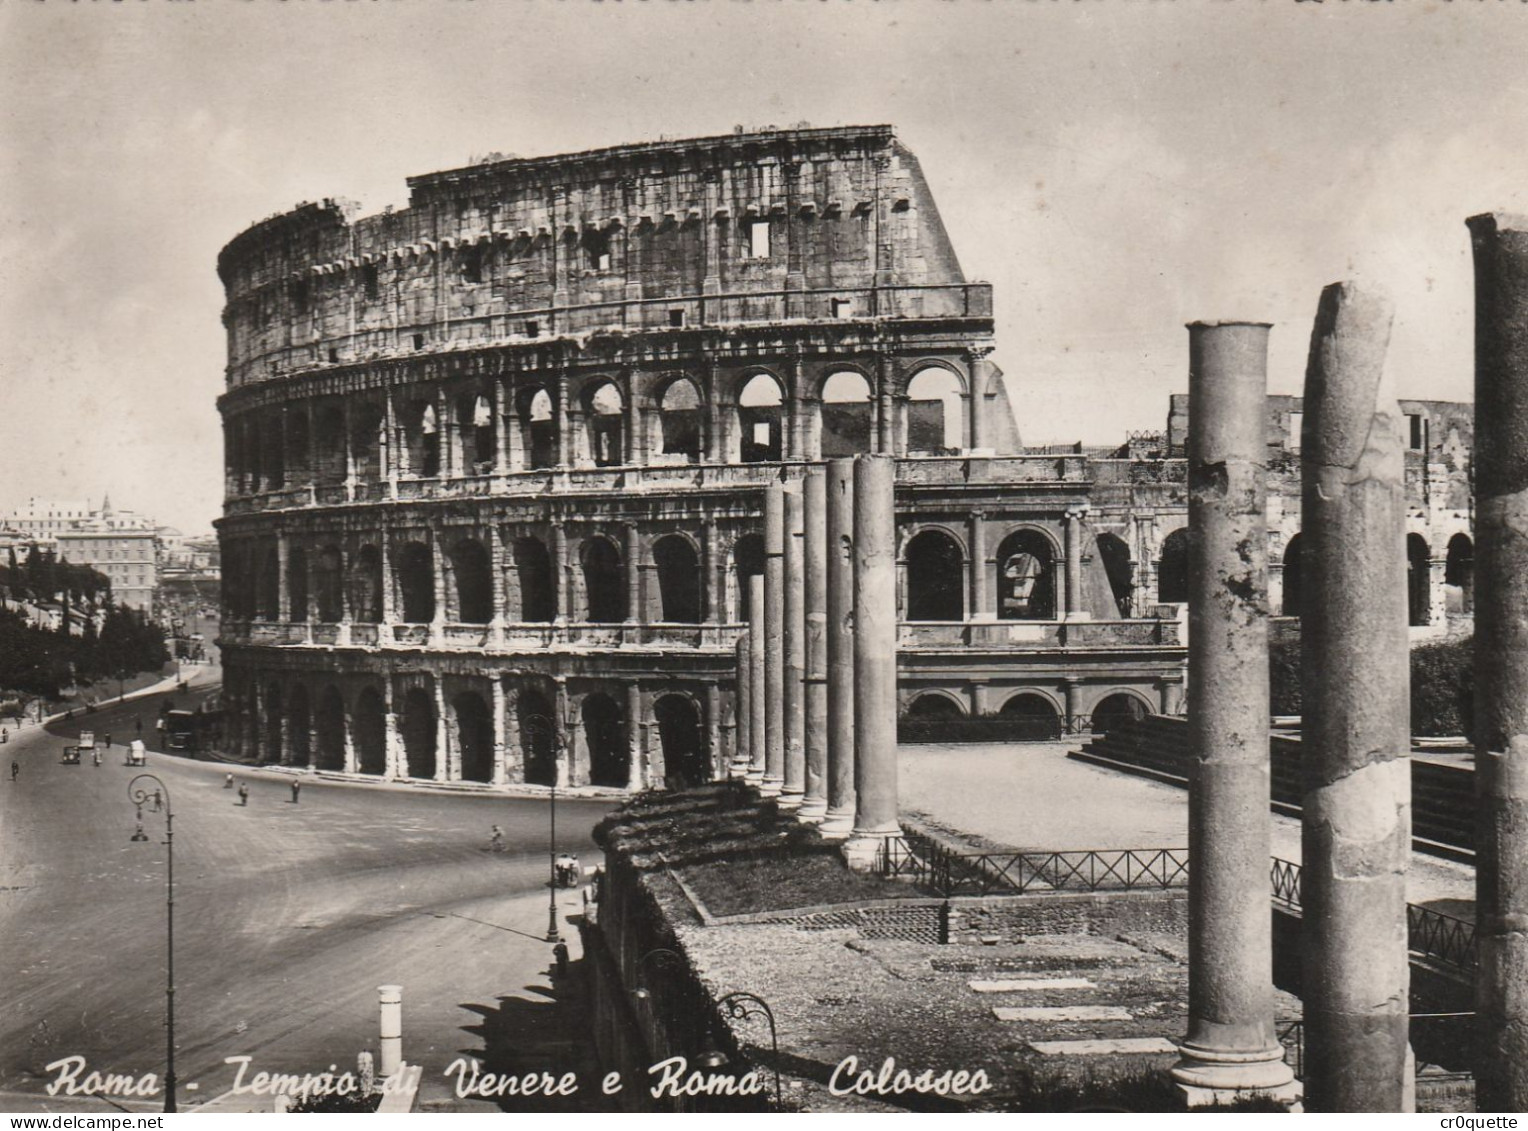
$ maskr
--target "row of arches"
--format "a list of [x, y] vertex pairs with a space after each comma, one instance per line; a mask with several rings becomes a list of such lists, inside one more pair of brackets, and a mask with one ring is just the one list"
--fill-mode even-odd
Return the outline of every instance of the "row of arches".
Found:
[[[380, 778], [496, 784], [577, 785], [624, 788], [635, 785], [626, 698], [595, 689], [575, 698], [576, 720], [562, 728], [556, 726], [555, 696], [530, 685], [512, 691], [502, 734], [496, 729], [493, 695], [474, 689], [436, 691], [418, 686], [394, 689], [390, 705], [384, 688], [366, 684], [348, 698], [334, 682], [312, 691], [306, 681], [277, 679], [260, 684], [258, 696], [242, 705], [250, 720], [250, 753], [262, 761]], [[688, 692], [672, 691], [654, 696], [646, 724], [654, 736], [666, 787], [685, 788], [711, 780], [713, 762], [701, 703]]]
[[[1125, 690], [1114, 691], [1103, 696], [1086, 719], [1066, 716], [1064, 707], [1049, 696], [1038, 692], [1021, 690], [1007, 697], [995, 713], [997, 717], [1012, 723], [1009, 733], [1031, 740], [1059, 739], [1066, 734], [1089, 730], [1096, 735], [1103, 734], [1125, 722], [1134, 721], [1154, 712], [1152, 707], [1140, 694]], [[966, 704], [952, 694], [937, 690], [920, 692], [909, 703], [905, 711], [906, 718], [920, 720], [956, 719], [969, 717]]]
[[[510, 392], [501, 386], [452, 392], [424, 388], [387, 394], [382, 400], [363, 397], [239, 414], [225, 423], [227, 491], [234, 496], [306, 485], [328, 486], [393, 477], [435, 479], [564, 466], [609, 467], [646, 463], [751, 462], [825, 458], [882, 450], [874, 378], [863, 368], [847, 364], [822, 372], [806, 395], [793, 399], [787, 380], [768, 368], [746, 371], [732, 381], [723, 403], [710, 404], [703, 383], [685, 374], [665, 375], [634, 396], [629, 382], [606, 377], [584, 379], [575, 392], [554, 380], [531, 383]], [[970, 414], [967, 375], [957, 366], [942, 362], [925, 364], [909, 375], [892, 400], [894, 449], [900, 454], [953, 452], [969, 446]]]

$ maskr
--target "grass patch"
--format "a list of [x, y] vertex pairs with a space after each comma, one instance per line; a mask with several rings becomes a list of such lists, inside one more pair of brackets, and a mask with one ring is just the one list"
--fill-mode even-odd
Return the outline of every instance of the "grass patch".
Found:
[[816, 851], [715, 861], [701, 867], [679, 869], [679, 874], [714, 915], [723, 916], [928, 894], [909, 883], [850, 871], [832, 849]]

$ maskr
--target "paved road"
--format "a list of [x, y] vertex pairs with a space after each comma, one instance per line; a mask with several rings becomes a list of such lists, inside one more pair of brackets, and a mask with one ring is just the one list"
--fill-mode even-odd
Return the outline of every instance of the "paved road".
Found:
[[[292, 804], [288, 776], [151, 753], [148, 766], [169, 788], [175, 812], [177, 1055], [183, 1107], [226, 1091], [234, 1076], [224, 1057], [247, 1054], [254, 1070], [301, 1072], [353, 1066], [356, 1051], [376, 1045], [378, 984], [404, 985], [405, 1059], [426, 1066], [424, 1097], [444, 1091], [443, 1071], [458, 1052], [475, 1052], [528, 1008], [545, 1005], [548, 812], [544, 801], [456, 795], [376, 784], [304, 783], [299, 804]], [[141, 713], [150, 748], [158, 701], [107, 709], [49, 729], [111, 731], [115, 745], [102, 766], [59, 764], [64, 738], [29, 729], [0, 748], [0, 764], [21, 763], [20, 780], [0, 782], [0, 1090], [41, 1095], [50, 1062], [76, 1054], [101, 1071], [163, 1074], [164, 1044], [165, 858], [162, 815], [144, 813], [148, 843], [130, 842], [135, 823], [121, 747]], [[588, 830], [611, 807], [606, 801], [559, 801], [557, 847], [594, 859]], [[223, 783], [230, 768], [250, 784], [248, 808]], [[490, 855], [486, 837], [494, 822], [505, 828], [509, 852]], [[578, 907], [576, 891], [561, 894], [565, 915]]]

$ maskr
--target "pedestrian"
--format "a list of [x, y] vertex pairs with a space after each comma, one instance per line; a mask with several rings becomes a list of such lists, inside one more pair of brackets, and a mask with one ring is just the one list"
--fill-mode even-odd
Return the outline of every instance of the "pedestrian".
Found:
[[143, 727], [141, 717], [135, 718], [135, 730], [137, 737], [141, 737]]
[[16, 781], [19, 775], [19, 764], [14, 761], [11, 764], [11, 778], [13, 782]]
[[101, 753], [98, 749], [93, 752], [93, 756], [94, 766], [99, 767], [102, 763]]
[[232, 789], [234, 785], [234, 778], [231, 772], [226, 775], [224, 789]]
[[501, 828], [495, 824], [491, 827], [490, 850], [494, 852], [502, 852], [505, 848], [505, 839]]
[[153, 811], [158, 812], [162, 811], [162, 798], [161, 791], [156, 789], [153, 796]]
[[110, 732], [106, 732], [103, 737], [105, 746], [108, 749], [112, 747], [112, 737]]
[[294, 805], [299, 803], [299, 796], [301, 785], [300, 781], [294, 779], [291, 784], [292, 802]]
[[239, 797], [241, 806], [247, 806], [247, 802], [249, 794], [247, 787], [244, 783], [240, 783], [238, 790]]

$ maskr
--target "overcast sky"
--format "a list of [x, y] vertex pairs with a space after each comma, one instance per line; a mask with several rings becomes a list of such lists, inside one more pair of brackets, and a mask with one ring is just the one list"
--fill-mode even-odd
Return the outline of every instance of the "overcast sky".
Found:
[[113, 499], [191, 532], [207, 528], [221, 499], [222, 292], [213, 268], [219, 248], [250, 223], [304, 200], [348, 196], [372, 211], [406, 202], [405, 177], [460, 165], [491, 150], [528, 156], [758, 125], [891, 123], [920, 158], [968, 276], [995, 284], [998, 344], [1024, 442], [1109, 442], [1165, 422], [1167, 394], [1186, 389], [1186, 320], [1234, 317], [1273, 321], [1271, 388], [1297, 393], [1319, 288], [1355, 274], [1385, 283], [1399, 305], [1391, 358], [1401, 396], [1465, 399], [1471, 394], [1472, 289], [1465, 216], [1492, 209], [1528, 210], [1528, 10], [1518, 3], [1064, 0], [610, 0], [0, 0], [0, 510], [32, 496]]

